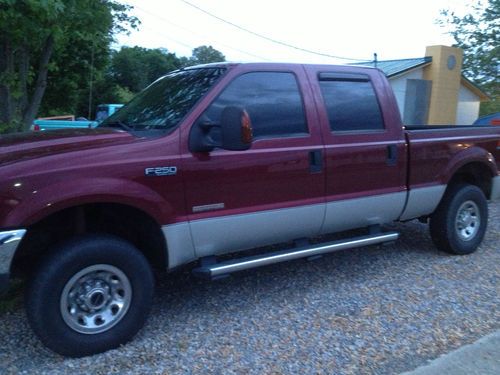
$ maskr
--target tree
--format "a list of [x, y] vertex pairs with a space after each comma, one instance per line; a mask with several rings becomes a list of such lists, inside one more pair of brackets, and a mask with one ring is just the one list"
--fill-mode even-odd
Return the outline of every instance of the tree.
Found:
[[[114, 103], [118, 104], [129, 102], [135, 95], [135, 93], [131, 92], [127, 87], [123, 87], [115, 83], [109, 73], [106, 73], [103, 77], [96, 81], [95, 86], [94, 101], [93, 101], [96, 105], [91, 109], [95, 110], [97, 104]], [[94, 118], [95, 114], [90, 116], [90, 118]], [[84, 112], [73, 112], [76, 113], [86, 113]]]
[[135, 93], [139, 92], [155, 80], [169, 72], [178, 69], [182, 66], [180, 60], [174, 53], [170, 53], [165, 49], [149, 49], [137, 47], [124, 47], [112, 54], [112, 60], [110, 69], [111, 79], [118, 85]]
[[[58, 87], [60, 102], [72, 96], [84, 87], [88, 90], [88, 85], [82, 85], [81, 80], [74, 80], [72, 75], [80, 69], [90, 79], [90, 67], [99, 63], [100, 55], [105, 56], [115, 32], [124, 31], [126, 26], [136, 27], [137, 19], [127, 15], [130, 7], [111, 0], [0, 0], [0, 131], [5, 131], [8, 126], [13, 130], [28, 129], [37, 114], [46, 90], [49, 73], [54, 75], [61, 74], [66, 82]], [[81, 48], [80, 54], [76, 54], [76, 45]], [[61, 89], [69, 90], [65, 94]]]
[[[65, 39], [58, 44], [52, 56], [47, 79], [48, 83], [39, 112], [43, 115], [77, 114], [87, 117], [89, 100], [95, 95], [97, 83], [101, 80], [109, 64], [110, 44], [109, 35], [102, 33], [89, 34], [95, 37], [89, 41], [78, 33], [70, 33]], [[74, 27], [85, 30], [84, 19], [75, 22]], [[92, 97], [90, 91], [92, 85]], [[104, 26], [105, 21], [100, 25]]]
[[491, 96], [491, 101], [481, 104], [481, 115], [500, 111], [500, 0], [487, 0], [486, 2], [480, 1], [469, 6], [467, 14], [460, 16], [450, 10], [442, 10], [438, 23], [444, 26], [451, 27], [450, 33], [456, 41], [456, 46], [461, 48], [464, 52], [464, 59], [463, 64], [464, 74], [484, 89]]
[[211, 46], [200, 46], [192, 50], [192, 55], [189, 59], [189, 64], [192, 65], [211, 63], [217, 62], [221, 62], [225, 61], [225, 56], [219, 51], [215, 49]]
[[102, 84], [109, 90], [118, 90], [118, 92], [125, 90], [129, 93], [137, 93], [143, 89], [155, 80], [171, 71], [185, 67], [204, 63], [225, 61], [225, 57], [222, 53], [210, 46], [201, 46], [194, 49], [191, 57], [179, 57], [174, 53], [168, 52], [166, 48], [150, 49], [136, 46], [134, 47], [123, 47], [119, 50], [111, 53], [111, 61], [108, 73], [106, 75], [107, 84]]

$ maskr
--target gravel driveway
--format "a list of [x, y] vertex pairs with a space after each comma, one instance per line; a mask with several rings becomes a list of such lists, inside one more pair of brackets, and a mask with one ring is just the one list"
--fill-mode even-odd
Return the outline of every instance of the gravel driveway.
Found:
[[20, 303], [0, 314], [0, 373], [30, 373], [40, 372], [58, 374], [156, 373], [163, 374], [191, 373], [238, 374], [308, 374], [317, 373], [340, 374], [395, 374], [412, 369], [439, 355], [471, 342], [500, 327], [500, 203], [490, 204], [490, 224], [484, 243], [477, 252], [469, 256], [452, 256], [439, 252], [433, 247], [426, 226], [417, 222], [393, 226], [402, 232], [401, 239], [394, 245], [386, 247], [371, 247], [336, 253], [313, 262], [301, 260], [237, 274], [228, 279], [212, 282], [195, 279], [186, 272], [169, 275], [161, 280], [149, 321], [136, 338], [126, 346], [103, 354], [81, 359], [65, 359], [43, 348], [30, 330]]

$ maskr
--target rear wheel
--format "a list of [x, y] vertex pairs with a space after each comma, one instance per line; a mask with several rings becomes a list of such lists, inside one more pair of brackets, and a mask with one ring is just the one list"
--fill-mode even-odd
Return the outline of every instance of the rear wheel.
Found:
[[460, 184], [451, 188], [446, 194], [436, 210], [431, 217], [430, 226], [430, 231], [432, 239], [436, 246], [441, 250], [454, 254], [464, 255], [469, 254], [475, 251], [482, 241], [486, 230], [488, 217], [488, 210], [487, 201], [482, 190], [475, 186], [464, 184]]
[[150, 309], [153, 294], [154, 282], [152, 271], [144, 255], [131, 244], [119, 238], [106, 235], [88, 235], [67, 242], [55, 249], [41, 264], [27, 289], [26, 306], [28, 319], [34, 331], [45, 345], [59, 354], [76, 357], [98, 353], [118, 346], [130, 340], [142, 326]]

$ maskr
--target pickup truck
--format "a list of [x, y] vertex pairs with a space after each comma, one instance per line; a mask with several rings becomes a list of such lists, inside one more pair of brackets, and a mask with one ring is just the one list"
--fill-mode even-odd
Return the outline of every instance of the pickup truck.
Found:
[[[31, 127], [31, 131], [41, 131], [74, 128], [95, 128], [105, 119], [113, 114], [124, 105], [122, 104], [101, 104], [97, 106], [95, 122], [84, 118], [78, 118], [75, 120], [74, 116], [60, 116], [36, 119]], [[66, 118], [70, 117], [70, 119]]]
[[[155, 271], [172, 271], [180, 267], [190, 267], [196, 276], [215, 279], [237, 271], [300, 258], [314, 258], [333, 251], [396, 241], [399, 233], [387, 230], [387, 223], [417, 219], [429, 223], [431, 238], [439, 250], [461, 255], [475, 252], [487, 229], [488, 201], [500, 198], [500, 128], [439, 126], [403, 127], [394, 95], [384, 74], [378, 69], [346, 66], [259, 63], [241, 64], [224, 63], [199, 66], [175, 71], [154, 82], [119, 111], [94, 129], [60, 130], [9, 135], [0, 137], [0, 274], [4, 287], [13, 276], [26, 278], [26, 308], [28, 320], [35, 333], [48, 348], [67, 356], [84, 356], [114, 348], [130, 340], [145, 322], [153, 297]], [[328, 233], [339, 233], [336, 241], [319, 242]]]

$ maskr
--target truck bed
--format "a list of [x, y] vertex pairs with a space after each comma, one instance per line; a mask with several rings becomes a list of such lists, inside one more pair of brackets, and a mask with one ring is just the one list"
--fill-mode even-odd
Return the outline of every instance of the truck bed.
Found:
[[410, 189], [437, 184], [445, 184], [457, 169], [463, 165], [462, 160], [470, 163], [472, 159], [480, 162], [485, 161], [485, 153], [481, 149], [487, 150], [495, 159], [500, 170], [500, 150], [498, 143], [500, 132], [500, 127], [478, 126], [407, 126], [405, 131], [409, 149], [409, 160], [408, 185]]

